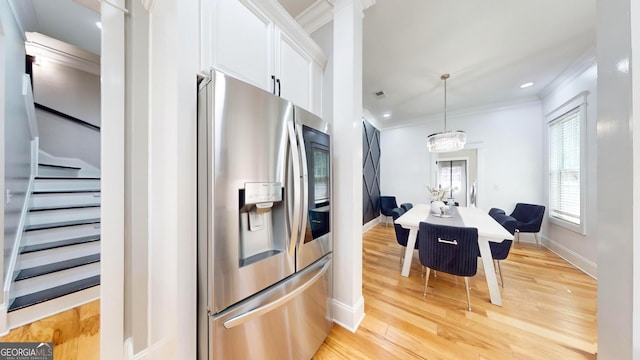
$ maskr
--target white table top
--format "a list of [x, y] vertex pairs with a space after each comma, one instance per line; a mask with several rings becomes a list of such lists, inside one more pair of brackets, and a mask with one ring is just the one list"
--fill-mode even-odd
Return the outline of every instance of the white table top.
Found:
[[[465, 227], [473, 227], [478, 229], [478, 236], [483, 237], [490, 238], [492, 242], [501, 242], [505, 239], [512, 239], [515, 237], [492, 218], [483, 209], [472, 207], [456, 207]], [[420, 222], [427, 221], [430, 211], [430, 205], [426, 204], [417, 204], [394, 222], [406, 228], [414, 227], [418, 228]]]

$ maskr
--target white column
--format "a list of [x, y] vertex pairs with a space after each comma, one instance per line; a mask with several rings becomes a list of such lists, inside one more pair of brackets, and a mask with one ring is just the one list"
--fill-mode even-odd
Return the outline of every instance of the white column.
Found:
[[196, 353], [196, 172], [196, 76], [199, 70], [199, 0], [167, 0], [154, 2], [151, 8], [150, 28], [149, 143], [149, 314], [149, 346], [145, 359], [196, 359]]
[[636, 359], [640, 358], [640, 270], [640, 136], [634, 129], [640, 129], [640, 72], [631, 70], [640, 67], [640, 8], [635, 0], [599, 0], [597, 4], [598, 101], [597, 140], [597, 181], [598, 207], [597, 211], [598, 263], [598, 359]]
[[[119, 359], [123, 357], [124, 315], [124, 208], [125, 146], [124, 115], [125, 107], [124, 100], [125, 76], [124, 53], [125, 49], [124, 38], [124, 12], [110, 4], [101, 2], [102, 37], [101, 74], [101, 189], [102, 196], [101, 207], [101, 283], [100, 322], [100, 359]], [[119, 7], [124, 7], [125, 0], [112, 2]]]
[[334, 9], [334, 21], [333, 42], [334, 46], [333, 113], [333, 150], [334, 248], [334, 266], [333, 270], [334, 282], [333, 302], [334, 322], [354, 332], [364, 316], [364, 300], [362, 296], [362, 124], [362, 5], [360, 0], [337, 0]]

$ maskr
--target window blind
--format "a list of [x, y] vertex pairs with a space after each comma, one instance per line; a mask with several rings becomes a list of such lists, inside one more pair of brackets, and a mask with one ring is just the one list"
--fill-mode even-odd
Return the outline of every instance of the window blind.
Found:
[[581, 156], [580, 143], [581, 127], [580, 107], [577, 107], [555, 119], [549, 123], [549, 194], [550, 216], [555, 217], [579, 225], [581, 221], [581, 215], [580, 170]]

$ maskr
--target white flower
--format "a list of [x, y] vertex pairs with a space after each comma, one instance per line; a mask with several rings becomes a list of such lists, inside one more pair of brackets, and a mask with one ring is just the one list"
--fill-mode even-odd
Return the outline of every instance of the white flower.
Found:
[[432, 187], [434, 186], [427, 185], [427, 189], [429, 190], [430, 194], [431, 201], [443, 201], [451, 190], [450, 188]]

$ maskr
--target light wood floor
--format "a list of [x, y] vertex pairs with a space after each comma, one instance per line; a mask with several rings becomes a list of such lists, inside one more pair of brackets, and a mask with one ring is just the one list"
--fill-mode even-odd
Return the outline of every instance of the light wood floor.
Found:
[[[502, 290], [503, 307], [491, 305], [482, 267], [479, 262], [479, 273], [471, 280], [472, 312], [466, 311], [466, 300], [463, 280], [443, 273], [430, 280], [426, 300], [422, 295], [424, 283], [416, 251], [409, 279], [400, 275], [400, 247], [395, 241], [392, 227], [378, 226], [364, 235], [363, 254], [363, 289], [366, 315], [355, 335], [336, 324], [325, 342], [313, 358], [317, 360], [338, 359], [466, 359], [595, 359], [597, 350], [596, 333], [596, 281], [579, 271], [546, 249], [527, 244], [515, 244], [507, 260], [502, 262], [505, 286]], [[88, 304], [14, 330], [0, 341], [53, 341], [55, 359], [70, 360], [99, 359], [99, 301]]]
[[54, 360], [86, 360], [99, 359], [99, 349], [100, 339], [99, 330], [100, 304], [97, 300], [84, 305], [12, 330], [9, 334], [0, 338], [0, 342], [54, 342]]
[[424, 284], [416, 250], [409, 279], [400, 275], [400, 246], [396, 243], [392, 227], [378, 226], [364, 234], [363, 247], [363, 289], [366, 316], [355, 334], [336, 325], [314, 357], [315, 360], [338, 359], [561, 359], [595, 359], [597, 350], [596, 331], [596, 281], [544, 248], [536, 249], [535, 245], [516, 243], [502, 265], [505, 287], [501, 290], [503, 307], [491, 305], [481, 263], [477, 275], [471, 279], [471, 312], [466, 311], [466, 298], [463, 279], [439, 272], [437, 278], [431, 277], [426, 299], [422, 296]]

